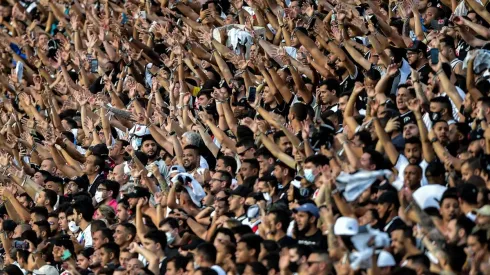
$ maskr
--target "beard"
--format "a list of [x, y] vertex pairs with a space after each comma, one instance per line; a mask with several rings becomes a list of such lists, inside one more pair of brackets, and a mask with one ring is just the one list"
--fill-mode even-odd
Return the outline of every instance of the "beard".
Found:
[[297, 233], [297, 235], [301, 236], [305, 236], [306, 233], [310, 230], [311, 226], [309, 223], [305, 225], [303, 229], [299, 229], [297, 224], [295, 224], [295, 228]]
[[341, 78], [342, 76], [347, 70], [346, 68], [342, 67], [336, 67], [335, 70], [336, 75], [340, 76]]

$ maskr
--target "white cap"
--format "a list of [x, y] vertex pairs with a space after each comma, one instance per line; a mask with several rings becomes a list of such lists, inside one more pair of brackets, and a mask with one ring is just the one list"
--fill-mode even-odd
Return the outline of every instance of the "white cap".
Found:
[[356, 219], [349, 217], [341, 217], [336, 220], [336, 222], [334, 226], [334, 233], [335, 235], [339, 235], [352, 236], [358, 234], [359, 230], [359, 225], [357, 219]]
[[41, 269], [33, 270], [33, 274], [36, 275], [59, 275], [59, 273], [57, 269], [54, 266], [50, 265], [45, 265], [40, 268]]
[[396, 264], [395, 260], [391, 253], [387, 252], [388, 251], [381, 250], [378, 256], [377, 262], [377, 266], [380, 267], [388, 267], [395, 266]]
[[187, 173], [179, 173], [178, 175], [174, 176], [171, 180], [171, 182], [175, 184], [175, 183], [179, 181], [179, 178], [185, 182], [182, 182], [183, 186], [187, 191], [192, 200], [198, 207], [202, 207], [201, 201], [206, 195], [206, 194], [204, 190], [198, 181], [195, 180], [193, 176]]

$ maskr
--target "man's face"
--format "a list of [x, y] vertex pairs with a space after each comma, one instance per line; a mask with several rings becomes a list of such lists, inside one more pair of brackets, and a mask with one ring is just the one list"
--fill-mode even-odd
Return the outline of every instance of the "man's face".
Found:
[[456, 224], [457, 220], [455, 219], [453, 219], [447, 223], [445, 234], [444, 233], [447, 243], [452, 244], [456, 244], [459, 240], [458, 232]]
[[53, 160], [48, 159], [46, 159], [41, 162], [41, 166], [40, 169], [48, 172], [52, 174], [54, 174], [56, 169], [56, 167]]
[[130, 259], [131, 255], [131, 253], [126, 251], [121, 251], [119, 257], [119, 262], [122, 267], [127, 268], [127, 265]]
[[373, 169], [371, 163], [371, 157], [369, 153], [363, 153], [361, 156], [360, 160], [361, 168], [365, 169], [366, 170], [371, 170]]
[[264, 158], [264, 156], [260, 155], [257, 158], [257, 159], [259, 163], [259, 168], [260, 168], [259, 172], [262, 176], [263, 175], [267, 172], [270, 171], [272, 165], [271, 164], [268, 159]]
[[157, 145], [155, 141], [151, 140], [146, 140], [142, 145], [142, 152], [146, 154], [147, 155], [149, 159], [153, 159], [156, 157], [157, 149]]
[[418, 60], [419, 60], [420, 53], [418, 52], [408, 51], [407, 54], [408, 63], [412, 66], [416, 65]]
[[48, 220], [49, 225], [50, 223], [50, 228], [51, 232], [57, 232], [59, 227], [58, 218], [56, 217], [49, 217]]
[[404, 185], [410, 189], [410, 190], [415, 191], [420, 185], [422, 176], [421, 173], [421, 168], [416, 165], [409, 165], [405, 168], [404, 173]]
[[100, 169], [99, 167], [95, 165], [96, 157], [92, 155], [91, 155], [86, 158], [86, 161], [83, 167], [83, 172], [88, 175], [94, 175]]
[[174, 261], [171, 261], [170, 263], [169, 261], [166, 267], [166, 275], [178, 275], [183, 274], [183, 270], [181, 268], [178, 272], [175, 268], [175, 264]]
[[68, 221], [65, 212], [60, 212], [58, 215], [58, 224], [60, 229], [66, 231], [68, 228]]
[[407, 88], [403, 87], [401, 88], [399, 88], [398, 91], [396, 98], [396, 104], [398, 109], [401, 110], [405, 111], [409, 108], [407, 108], [407, 103], [409, 99], [411, 99], [410, 93], [409, 92]]
[[197, 102], [199, 106], [203, 106], [204, 107], [208, 105], [210, 101], [210, 99], [205, 95], [201, 95], [197, 98]]
[[435, 124], [433, 128], [434, 130], [434, 132], [437, 138], [441, 144], [446, 145], [448, 144], [449, 140], [448, 134], [449, 132], [449, 128], [447, 123], [443, 121], [440, 121]]
[[30, 209], [32, 205], [31, 204], [26, 198], [25, 196], [20, 196], [17, 198], [20, 204], [24, 207], [28, 209]]
[[53, 191], [57, 193], [58, 195], [60, 191], [60, 187], [58, 183], [52, 181], [48, 181], [47, 183], [46, 181], [46, 189], [52, 190]]
[[125, 206], [121, 203], [120, 202], [117, 206], [116, 212], [116, 216], [119, 223], [127, 221], [129, 217], [129, 215], [128, 211]]
[[117, 158], [121, 153], [125, 153], [124, 152], [122, 145], [122, 142], [120, 141], [116, 141], [114, 145], [109, 151], [109, 157], [113, 158]]
[[37, 171], [34, 175], [33, 179], [35, 183], [41, 186], [45, 186], [44, 182], [45, 178], [42, 174], [43, 173], [38, 172]]
[[428, 7], [425, 12], [424, 12], [422, 16], [424, 24], [425, 25], [430, 25], [432, 20], [436, 20], [437, 14], [438, 14], [438, 10], [437, 7]]
[[308, 258], [307, 262], [308, 266], [308, 274], [325, 274], [325, 265], [328, 264], [324, 262], [317, 253], [311, 253]]
[[405, 125], [403, 128], [403, 138], [406, 139], [413, 137], [418, 137], [419, 135], [419, 131], [417, 125], [413, 123], [412, 123]]
[[449, 221], [452, 219], [456, 218], [459, 214], [460, 213], [459, 202], [455, 199], [451, 198], [447, 198], [445, 199], [444, 199], [439, 210], [442, 217], [444, 221]]
[[467, 181], [468, 181], [470, 177], [476, 174], [475, 172], [476, 171], [471, 169], [468, 163], [464, 163], [461, 167], [461, 170], [462, 180], [466, 182]]
[[302, 231], [306, 229], [309, 229], [310, 223], [310, 218], [307, 212], [298, 212], [297, 214], [296, 212], [295, 219], [296, 223], [299, 230]]
[[404, 240], [405, 242], [404, 231], [402, 230], [395, 230], [391, 232], [391, 240], [392, 238], [391, 246], [393, 249], [394, 254], [402, 256], [405, 254], [405, 249]]
[[100, 247], [104, 244], [108, 242], [107, 238], [104, 238], [101, 231], [96, 231], [93, 235], [93, 244], [95, 249], [100, 249]]
[[114, 242], [120, 246], [124, 244], [128, 241], [128, 237], [129, 237], [128, 233], [124, 226], [118, 225], [113, 236], [114, 238]]
[[254, 170], [251, 166], [250, 163], [244, 162], [243, 162], [240, 168], [240, 174], [241, 174], [243, 179], [245, 179], [247, 178], [255, 175]]
[[384, 217], [388, 212], [391, 205], [388, 203], [379, 203], [381, 204], [377, 204], [377, 209], [380, 217]]
[[113, 254], [108, 252], [106, 249], [100, 249], [101, 265], [104, 266], [111, 262], [112, 260]]
[[228, 198], [229, 208], [230, 211], [234, 211], [240, 208], [241, 206], [241, 201], [242, 201], [240, 196], [234, 195], [232, 195]]
[[291, 141], [286, 137], [282, 137], [279, 139], [279, 143], [278, 145], [281, 150], [282, 151], [287, 154], [287, 155], [292, 156], [292, 149], [293, 149]]
[[39, 195], [36, 201], [36, 206], [45, 206], [46, 199], [45, 197], [45, 193], [46, 192], [43, 191], [39, 192]]
[[161, 250], [160, 244], [156, 243], [153, 241], [148, 239], [144, 239], [143, 244], [144, 248], [151, 251], [151, 252], [156, 253]]
[[276, 176], [276, 179], [280, 182], [282, 181], [284, 177], [283, 176], [283, 170], [281, 166], [279, 165], [275, 165], [274, 167], [273, 174], [275, 178]]
[[84, 256], [82, 254], [78, 254], [77, 257], [77, 266], [81, 268], [82, 269], [87, 269], [90, 263], [89, 259], [88, 259]]
[[419, 144], [415, 143], [406, 143], [405, 146], [404, 150], [404, 154], [408, 160], [410, 164], [416, 164], [420, 163], [422, 156], [421, 146]]
[[199, 160], [198, 156], [195, 150], [191, 149], [186, 149], [183, 151], [183, 155], [182, 159], [184, 168], [188, 171], [195, 169]]
[[142, 263], [136, 258], [133, 258], [129, 260], [127, 266], [127, 270], [135, 270], [143, 267]]
[[335, 91], [331, 91], [329, 90], [327, 85], [323, 85], [318, 88], [320, 102], [323, 104], [327, 104], [331, 102], [332, 101], [331, 98], [335, 93]]
[[440, 42], [439, 45], [439, 52], [447, 59], [453, 56], [454, 53], [453, 46], [449, 45], [444, 42]]
[[475, 222], [476, 222], [477, 225], [482, 226], [488, 226], [486, 225], [490, 224], [490, 216], [486, 216], [478, 214]]
[[247, 149], [245, 146], [239, 146], [241, 147], [237, 147], [237, 153], [239, 157], [240, 161], [242, 161], [245, 159], [249, 159], [254, 158], [255, 150], [251, 147]]
[[339, 98], [339, 109], [341, 110], [342, 114], [344, 113], [349, 97], [347, 96], [343, 96]]
[[210, 182], [211, 189], [210, 190], [212, 194], [216, 194], [223, 189], [223, 183], [221, 180], [221, 173], [219, 172], [215, 172], [217, 173], [214, 173]]
[[251, 251], [249, 250], [244, 242], [239, 242], [237, 245], [235, 256], [236, 256], [236, 261], [238, 264], [250, 262]]
[[469, 235], [467, 241], [467, 246], [470, 251], [470, 255], [474, 255], [479, 252], [482, 251], [483, 247], [478, 241], [477, 237], [475, 236]]

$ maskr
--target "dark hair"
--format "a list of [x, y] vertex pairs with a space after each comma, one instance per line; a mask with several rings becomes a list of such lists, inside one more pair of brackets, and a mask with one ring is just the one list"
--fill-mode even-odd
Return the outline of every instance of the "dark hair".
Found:
[[269, 253], [269, 254], [265, 256], [263, 260], [267, 262], [266, 268], [269, 270], [272, 270], [279, 271], [279, 261], [280, 257], [279, 253]]
[[105, 249], [108, 253], [113, 253], [114, 255], [114, 259], [118, 260], [119, 258], [120, 253], [120, 249], [118, 245], [112, 241], [107, 243], [106, 243], [101, 246], [101, 249]]
[[53, 207], [56, 205], [58, 197], [57, 193], [55, 191], [48, 189], [44, 189], [43, 191], [45, 194], [45, 198], [49, 200], [49, 204], [52, 208]]
[[464, 247], [455, 245], [450, 244], [446, 246], [444, 250], [446, 255], [448, 255], [448, 262], [451, 268], [451, 270], [457, 273], [460, 273], [466, 261], [467, 256], [464, 250]]
[[214, 269], [206, 267], [200, 267], [195, 270], [196, 271], [200, 271], [202, 275], [218, 275], [218, 274]]
[[100, 172], [104, 170], [105, 170], [105, 160], [101, 157], [97, 155], [91, 155], [95, 157], [94, 166], [99, 166], [98, 172]]
[[327, 86], [327, 89], [331, 91], [335, 91], [334, 95], [338, 95], [340, 90], [340, 84], [338, 80], [334, 78], [327, 78], [327, 79], [319, 83], [318, 87], [325, 86]]
[[329, 158], [326, 156], [322, 154], [318, 154], [320, 155], [312, 155], [306, 158], [304, 161], [305, 164], [310, 162], [314, 164], [316, 166], [321, 166], [328, 165], [329, 163]]
[[279, 253], [280, 249], [280, 247], [278, 243], [276, 241], [272, 240], [264, 240], [263, 242], [263, 246], [264, 248], [267, 252], [267, 254], [272, 253], [274, 252]]
[[206, 242], [201, 244], [197, 247], [197, 252], [203, 257], [205, 261], [210, 263], [215, 264], [216, 260], [217, 251], [213, 244], [211, 243]]
[[144, 238], [148, 239], [156, 243], [160, 244], [161, 250], [164, 251], [167, 244], [166, 233], [162, 231], [154, 229], [145, 234]]
[[33, 203], [33, 201], [31, 197], [26, 193], [24, 193], [26, 192], [22, 193], [18, 196], [20, 197], [24, 197], [27, 203], [29, 204]]
[[273, 134], [273, 139], [276, 144], [279, 142], [280, 138], [285, 137], [286, 137], [285, 133], [282, 131], [278, 131]]
[[463, 215], [463, 216], [458, 217], [456, 220], [456, 226], [457, 230], [462, 229], [465, 231], [465, 235], [467, 236], [471, 233], [473, 228], [475, 225], [475, 224], [472, 220], [467, 217]]
[[431, 99], [430, 102], [433, 103], [431, 102], [442, 104], [444, 109], [446, 109], [449, 115], [452, 117], [452, 106], [450, 101], [448, 97], [444, 96], [439, 96]]
[[[63, 131], [62, 133], [65, 137], [67, 139], [72, 143], [74, 143], [75, 139], [75, 137], [73, 133], [69, 131]], [[77, 127], [72, 127], [75, 128]]]
[[120, 223], [119, 225], [124, 227], [126, 231], [127, 230], [128, 231], [131, 236], [132, 234], [132, 238], [133, 240], [136, 236], [137, 230], [135, 226], [135, 225], [125, 222], [127, 223]]
[[250, 233], [242, 236], [238, 242], [239, 243], [245, 243], [247, 247], [248, 250], [254, 249], [255, 251], [255, 257], [258, 257], [259, 253], [260, 255], [261, 248], [261, 244], [263, 240], [261, 237], [252, 233]]
[[[233, 157], [229, 156], [223, 156], [225, 155], [221, 156], [217, 159], [221, 159], [223, 162], [225, 167], [231, 167], [232, 173], [236, 173], [237, 169], [237, 163], [235, 159]], [[239, 147], [237, 142], [237, 146], [235, 147]]]
[[381, 169], [384, 165], [384, 159], [383, 155], [378, 152], [374, 150], [368, 149], [367, 148], [364, 152], [370, 155], [370, 164], [374, 164], [375, 166], [375, 170], [377, 170]]
[[24, 275], [24, 274], [20, 268], [16, 265], [12, 264], [5, 266], [3, 272], [9, 275]]
[[80, 202], [76, 202], [73, 206], [73, 209], [76, 210], [77, 214], [82, 214], [83, 219], [89, 222], [92, 221], [92, 217], [95, 211], [94, 206], [91, 204], [85, 204]]
[[290, 112], [293, 113], [298, 121], [304, 121], [307, 117], [308, 113], [308, 109], [306, 104], [300, 102], [296, 102], [298, 103], [293, 104], [290, 109]]
[[91, 225], [91, 232], [93, 233], [104, 228], [107, 228], [107, 225], [105, 221], [98, 219], [100, 220], [92, 220]]
[[236, 143], [236, 147], [245, 147], [246, 149], [255, 148], [256, 148], [254, 140], [250, 138], [243, 138], [245, 139], [241, 139]]
[[230, 238], [230, 242], [234, 244], [236, 241], [234, 234], [234, 232], [230, 229], [222, 227], [219, 227], [215, 232], [212, 238], [211, 239], [211, 243], [213, 243], [215, 239], [218, 234], [219, 233], [223, 234], [229, 237]]
[[187, 264], [189, 263], [190, 259], [189, 257], [185, 257], [179, 254], [177, 254], [177, 255], [171, 258], [170, 258], [168, 262], [173, 262], [174, 264], [175, 270], [177, 271], [181, 269], [185, 271], [186, 269]]
[[253, 232], [250, 226], [241, 224], [237, 226], [232, 228], [233, 234], [239, 234], [237, 235], [242, 236], [248, 234], [253, 233]]
[[475, 237], [480, 244], [483, 245], [487, 244], [487, 231], [482, 229], [479, 230], [474, 232], [472, 232], [469, 236]]
[[421, 146], [422, 144], [419, 138], [417, 137], [411, 137], [407, 139], [405, 139], [405, 144], [417, 144]]
[[246, 264], [251, 267], [254, 274], [259, 275], [267, 275], [268, 273], [268, 269], [260, 262], [254, 262]]
[[265, 147], [262, 147], [258, 149], [255, 155], [257, 156], [255, 157], [261, 156], [265, 159], [267, 159], [274, 158], [273, 154]]
[[430, 259], [424, 254], [416, 254], [407, 257], [407, 261], [410, 260], [414, 263], [423, 265], [424, 266], [427, 268], [429, 268], [431, 264], [430, 261]]
[[185, 150], [195, 150], [199, 156], [200, 152], [199, 154], [200, 150], [199, 147], [191, 144], [187, 145], [182, 149]]
[[245, 159], [241, 162], [250, 164], [251, 168], [251, 169], [255, 169], [259, 170], [260, 166], [258, 160], [254, 158], [250, 159]]
[[30, 211], [31, 215], [33, 213], [35, 213], [36, 217], [37, 216], [43, 217], [41, 218], [45, 220], [48, 218], [48, 211], [45, 207], [39, 206], [34, 206]]
[[220, 179], [221, 181], [225, 181], [226, 183], [225, 189], [226, 188], [230, 188], [230, 187], [232, 183], [233, 178], [231, 174], [227, 171], [223, 170], [218, 170], [214, 173], [219, 173], [221, 174]]
[[163, 226], [163, 225], [167, 224], [173, 229], [179, 228], [179, 224], [177, 219], [171, 217], [167, 217], [159, 223], [159, 227]]
[[118, 197], [119, 193], [120, 185], [118, 182], [110, 180], [106, 180], [102, 182], [101, 182], [100, 186], [101, 185], [105, 186], [108, 191], [112, 191], [112, 198], [115, 199]]
[[51, 231], [49, 222], [46, 220], [41, 220], [33, 223], [33, 224], [37, 225], [42, 233], [42, 231], [45, 231], [46, 233], [46, 237], [51, 237]]
[[108, 240], [108, 242], [114, 242], [114, 236], [113, 238], [114, 232], [114, 231], [108, 228], [102, 228], [96, 231], [97, 232], [101, 232], [102, 236], [103, 239], [107, 238]]
[[281, 229], [283, 232], [287, 232], [287, 230], [291, 221], [291, 217], [290, 216], [286, 211], [280, 210], [273, 210], [268, 213], [276, 215], [275, 216], [275, 218], [274, 222], [277, 223], [281, 223]]

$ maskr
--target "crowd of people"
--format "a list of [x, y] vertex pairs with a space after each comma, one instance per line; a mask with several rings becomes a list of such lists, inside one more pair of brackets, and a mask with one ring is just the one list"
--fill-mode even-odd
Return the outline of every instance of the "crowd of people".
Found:
[[0, 0], [0, 273], [12, 275], [156, 275], [193, 274], [197, 275], [380, 274], [490, 274], [490, 9], [489, 0], [154, 0]]

